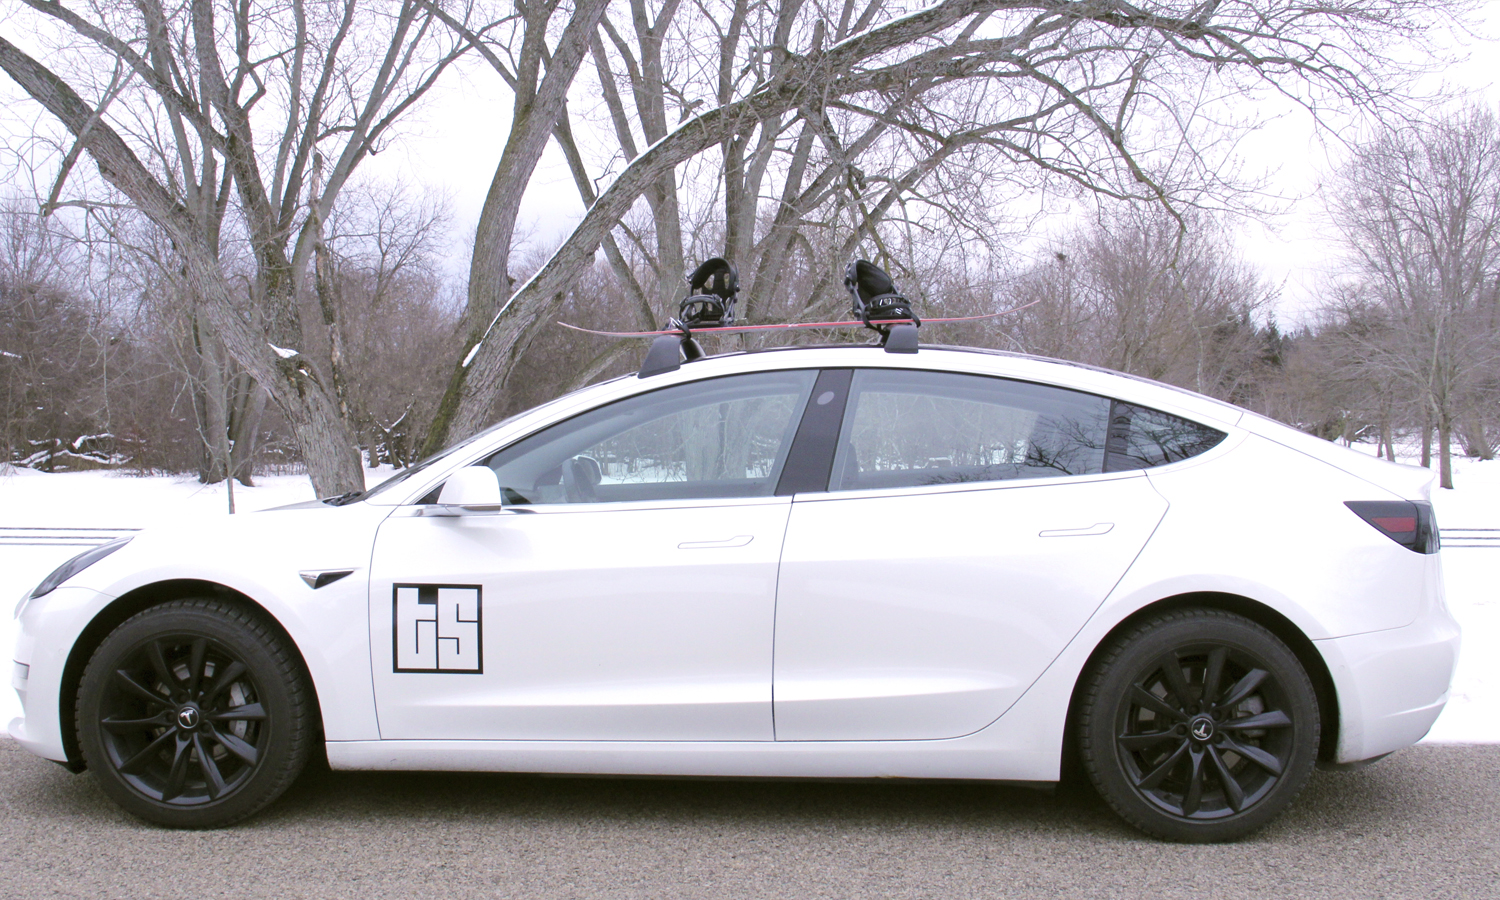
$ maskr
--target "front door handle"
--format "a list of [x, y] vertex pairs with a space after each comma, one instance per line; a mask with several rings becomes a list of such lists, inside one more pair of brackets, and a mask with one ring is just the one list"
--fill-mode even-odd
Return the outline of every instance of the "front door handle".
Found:
[[678, 548], [686, 550], [693, 549], [735, 548], [745, 546], [752, 542], [754, 536], [748, 535], [739, 535], [728, 539], [712, 541], [691, 541], [679, 543]]
[[1112, 530], [1114, 523], [1098, 523], [1091, 526], [1079, 528], [1042, 530], [1039, 534], [1040, 537], [1086, 536], [1105, 534]]

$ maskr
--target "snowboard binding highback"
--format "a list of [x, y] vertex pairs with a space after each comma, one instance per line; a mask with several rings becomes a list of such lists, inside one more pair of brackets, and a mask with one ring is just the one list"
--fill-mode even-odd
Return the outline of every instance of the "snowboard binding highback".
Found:
[[846, 269], [844, 282], [853, 300], [852, 315], [882, 336], [882, 345], [888, 352], [917, 352], [917, 329], [922, 323], [912, 309], [910, 301], [900, 293], [888, 273], [868, 261], [860, 259], [851, 262]]
[[737, 269], [722, 257], [714, 257], [700, 264], [688, 277], [689, 296], [680, 303], [678, 322], [687, 329], [730, 327], [734, 324], [735, 295], [739, 292]]

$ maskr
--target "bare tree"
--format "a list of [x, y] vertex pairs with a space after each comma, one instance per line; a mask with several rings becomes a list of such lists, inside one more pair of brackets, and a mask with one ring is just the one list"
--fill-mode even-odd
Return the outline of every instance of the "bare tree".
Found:
[[[328, 333], [327, 317], [305, 316], [301, 300], [321, 226], [358, 164], [388, 139], [394, 125], [466, 47], [437, 23], [435, 8], [419, 0], [396, 3], [196, 0], [172, 7], [148, 0], [127, 6], [103, 2], [77, 7], [41, 0], [22, 0], [35, 15], [74, 37], [50, 56], [56, 71], [0, 36], [0, 67], [71, 133], [77, 146], [63, 157], [57, 192], [81, 152], [92, 158], [105, 182], [167, 234], [178, 275], [201, 303], [204, 320], [238, 363], [265, 388], [292, 426], [316, 491], [321, 497], [360, 489], [364, 478], [353, 434], [341, 412], [332, 377], [301, 351], [318, 332]], [[220, 257], [231, 211], [254, 267], [248, 290], [226, 272]], [[312, 181], [320, 159], [325, 161], [314, 191]]]
[[[738, 246], [749, 222], [765, 228], [763, 218], [747, 214], [747, 199], [778, 194], [752, 177], [767, 146], [819, 146], [828, 163], [799, 182], [812, 190], [824, 177], [849, 184], [850, 240], [873, 240], [875, 225], [948, 163], [963, 163], [976, 170], [1027, 169], [1050, 181], [1111, 198], [1180, 202], [1183, 186], [1217, 185], [1215, 159], [1203, 151], [1222, 135], [1209, 116], [1176, 116], [1211, 86], [1228, 96], [1259, 87], [1291, 93], [1313, 106], [1382, 103], [1392, 62], [1381, 51], [1394, 35], [1416, 36], [1439, 6], [1364, 2], [1157, 3], [946, 0], [914, 11], [884, 2], [836, 5], [796, 2], [715, 6], [703, 19], [726, 27], [704, 46], [734, 47], [686, 91], [674, 80], [669, 114], [657, 118], [659, 77], [647, 70], [653, 60], [691, 66], [686, 46], [653, 56], [678, 5], [674, 0], [653, 7], [640, 0], [631, 6], [635, 51], [616, 28], [594, 46], [615, 53], [619, 62], [600, 66], [606, 103], [616, 65], [643, 87], [634, 104], [644, 127], [648, 109], [659, 138], [642, 133], [638, 153], [626, 152], [610, 184], [593, 198], [582, 221], [537, 274], [513, 291], [496, 282], [482, 308], [496, 311], [459, 349], [448, 391], [452, 414], [438, 417], [429, 433], [428, 446], [479, 428], [545, 314], [577, 279], [641, 197], [658, 210], [671, 203], [662, 190], [682, 164], [712, 149], [727, 154], [724, 169], [734, 174], [726, 195], [726, 241]], [[862, 140], [901, 143], [905, 164], [870, 180], [857, 166]], [[734, 30], [747, 8], [772, 25], [767, 37], [741, 40]], [[671, 235], [655, 234], [658, 274], [672, 279]], [[795, 211], [778, 232], [789, 242], [809, 224]], [[774, 251], [766, 271], [785, 271]], [[656, 215], [657, 232], [671, 226]]]
[[1359, 312], [1382, 323], [1380, 328], [1344, 330], [1347, 339], [1360, 342], [1364, 367], [1402, 385], [1421, 404], [1423, 432], [1436, 431], [1441, 487], [1452, 488], [1451, 444], [1456, 430], [1492, 388], [1500, 358], [1496, 283], [1500, 276], [1500, 126], [1492, 112], [1474, 106], [1426, 125], [1392, 129], [1356, 150], [1335, 184], [1330, 205], [1372, 304]]
[[1124, 207], [1061, 241], [1048, 259], [1020, 278], [1012, 293], [1017, 305], [1035, 304], [998, 323], [1016, 349], [1086, 362], [1171, 383], [1240, 403], [1251, 403], [1266, 345], [1264, 318], [1275, 292], [1240, 260], [1222, 226], [1203, 213], [1186, 213], [1179, 221], [1160, 208]]

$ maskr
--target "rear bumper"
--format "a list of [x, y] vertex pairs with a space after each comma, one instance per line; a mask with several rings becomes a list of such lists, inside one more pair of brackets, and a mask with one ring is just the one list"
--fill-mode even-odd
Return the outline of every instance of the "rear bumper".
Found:
[[1428, 732], [1446, 704], [1460, 646], [1460, 628], [1441, 604], [1434, 604], [1427, 613], [1408, 626], [1315, 642], [1328, 665], [1338, 695], [1340, 707], [1340, 729], [1335, 763], [1352, 763], [1377, 757], [1417, 743]]

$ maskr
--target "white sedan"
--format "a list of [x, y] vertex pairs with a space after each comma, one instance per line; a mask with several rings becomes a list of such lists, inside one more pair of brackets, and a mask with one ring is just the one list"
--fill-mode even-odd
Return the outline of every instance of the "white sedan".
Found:
[[210, 828], [247, 817], [275, 799], [318, 751], [333, 768], [772, 777], [890, 777], [1055, 782], [1073, 753], [1119, 815], [1153, 836], [1192, 841], [1230, 840], [1261, 826], [1289, 804], [1316, 766], [1367, 762], [1420, 740], [1444, 708], [1460, 636], [1445, 606], [1427, 471], [1372, 460], [1200, 394], [1082, 366], [1004, 353], [924, 347], [915, 353], [837, 346], [709, 357], [595, 385], [508, 420], [363, 494], [145, 534], [83, 553], [22, 600], [13, 678], [25, 711], [8, 729], [27, 750], [81, 771], [135, 816], [171, 826]]

